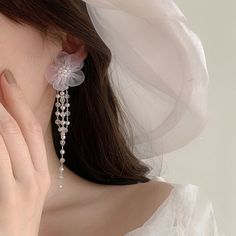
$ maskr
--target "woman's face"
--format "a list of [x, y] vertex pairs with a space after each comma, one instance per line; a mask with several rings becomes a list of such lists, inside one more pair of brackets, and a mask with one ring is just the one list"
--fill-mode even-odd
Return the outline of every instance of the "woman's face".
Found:
[[[43, 111], [46, 105], [53, 107], [56, 92], [46, 80], [45, 81], [44, 75], [47, 68], [53, 61], [53, 59], [61, 49], [61, 44], [53, 42], [47, 39], [43, 42], [40, 33], [35, 29], [29, 26], [23, 26], [11, 21], [2, 14], [0, 14], [0, 75], [6, 69], [10, 69], [14, 75], [26, 98], [32, 110], [39, 120], [45, 120], [45, 116], [47, 118], [49, 123], [50, 114], [45, 114]], [[51, 97], [46, 98], [47, 104], [42, 104], [42, 103], [46, 89], [52, 89]], [[45, 130], [48, 124], [44, 123], [43, 127]]]

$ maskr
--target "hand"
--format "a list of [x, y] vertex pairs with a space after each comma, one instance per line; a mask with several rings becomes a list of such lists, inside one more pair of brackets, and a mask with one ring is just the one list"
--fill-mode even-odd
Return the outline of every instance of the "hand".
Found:
[[0, 202], [0, 236], [34, 236], [38, 235], [42, 211], [45, 199], [51, 183], [47, 162], [46, 150], [41, 126], [26, 102], [22, 92], [17, 84], [8, 84], [3, 75], [0, 78], [1, 93], [0, 114]]

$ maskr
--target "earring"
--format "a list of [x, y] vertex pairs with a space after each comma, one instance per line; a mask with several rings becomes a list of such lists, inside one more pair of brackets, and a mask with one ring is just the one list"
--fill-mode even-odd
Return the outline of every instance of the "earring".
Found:
[[85, 75], [81, 70], [85, 63], [80, 59], [80, 57], [75, 54], [69, 54], [64, 51], [60, 51], [56, 58], [55, 57], [54, 63], [49, 66], [45, 74], [46, 79], [53, 87], [56, 91], [56, 100], [55, 104], [56, 110], [55, 114], [57, 118], [54, 123], [58, 125], [58, 130], [60, 133], [61, 139], [60, 143], [61, 147], [60, 154], [61, 154], [59, 171], [59, 189], [63, 189], [63, 183], [62, 185], [64, 166], [65, 160], [63, 156], [65, 153], [64, 146], [66, 143], [66, 134], [68, 131], [68, 127], [70, 123], [69, 119], [70, 113], [69, 109], [70, 105], [69, 100], [70, 96], [68, 90], [69, 87], [74, 87], [79, 85], [83, 83], [85, 79]]

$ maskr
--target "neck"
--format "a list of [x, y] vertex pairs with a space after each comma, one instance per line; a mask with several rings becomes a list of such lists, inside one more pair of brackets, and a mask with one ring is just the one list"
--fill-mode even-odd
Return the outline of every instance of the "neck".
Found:
[[98, 190], [100, 190], [100, 186], [81, 177], [77, 175], [64, 165], [64, 169], [63, 176], [64, 176], [63, 183], [63, 188], [61, 189], [59, 188], [59, 184], [58, 180], [60, 163], [59, 158], [58, 158], [54, 147], [51, 128], [51, 121], [46, 131], [44, 136], [47, 155], [48, 161], [48, 166], [51, 179], [51, 184], [45, 200], [43, 212], [44, 213], [57, 209], [59, 209], [74, 202], [78, 202], [82, 203], [88, 201], [93, 195], [98, 193]]

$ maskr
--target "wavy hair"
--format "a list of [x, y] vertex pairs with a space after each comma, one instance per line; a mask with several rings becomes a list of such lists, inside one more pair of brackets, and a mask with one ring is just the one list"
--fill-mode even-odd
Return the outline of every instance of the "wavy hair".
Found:
[[[64, 156], [66, 160], [65, 165], [72, 171], [78, 175], [90, 181], [102, 184], [117, 184], [124, 185], [151, 181], [146, 175], [151, 169], [140, 160], [134, 156], [132, 152], [133, 144], [128, 142], [128, 132], [123, 129], [125, 119], [128, 121], [125, 113], [118, 101], [112, 89], [109, 79], [108, 69], [111, 62], [112, 55], [109, 49], [104, 43], [97, 33], [91, 21], [86, 8], [86, 4], [80, 0], [0, 0], [0, 12], [8, 18], [18, 24], [26, 24], [31, 26], [38, 30], [44, 39], [48, 37], [53, 40], [61, 40], [63, 34], [69, 34], [84, 42], [88, 55], [84, 62], [83, 72], [86, 78], [83, 84], [79, 86], [69, 88], [70, 100], [70, 109], [71, 113], [69, 130], [67, 136]], [[60, 158], [60, 136], [57, 125], [54, 123], [56, 118], [55, 113], [56, 109], [54, 105], [53, 112], [51, 118], [53, 141], [58, 158]], [[130, 128], [129, 133], [132, 137], [132, 131]]]

